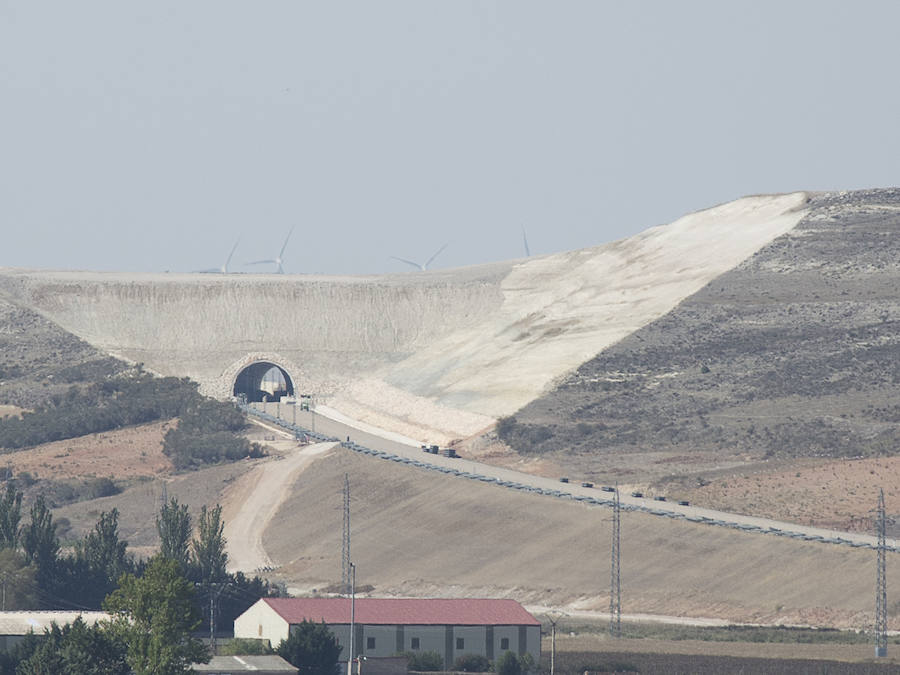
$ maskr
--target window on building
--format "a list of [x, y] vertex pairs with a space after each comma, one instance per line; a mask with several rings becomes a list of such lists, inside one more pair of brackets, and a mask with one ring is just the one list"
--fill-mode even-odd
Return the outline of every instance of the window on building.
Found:
[[375, 649], [375, 638], [373, 637], [367, 637], [366, 648], [369, 649]]
[[509, 638], [505, 637], [500, 639], [500, 649], [503, 650], [508, 650], [509, 648]]
[[420, 647], [420, 640], [418, 637], [415, 637], [411, 638], [411, 649], [414, 650], [418, 650]]
[[456, 650], [460, 650], [464, 649], [464, 638], [458, 638], [460, 637], [456, 638]]

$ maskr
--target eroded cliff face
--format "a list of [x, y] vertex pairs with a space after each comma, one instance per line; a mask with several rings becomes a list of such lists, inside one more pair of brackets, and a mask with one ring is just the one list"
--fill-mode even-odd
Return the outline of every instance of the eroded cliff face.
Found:
[[510, 414], [538, 396], [557, 379], [616, 342], [655, 319], [792, 227], [803, 217], [807, 194], [750, 197], [690, 215], [625, 240], [580, 251], [448, 271], [369, 277], [225, 275], [134, 275], [111, 273], [0, 270], [0, 294], [8, 300], [36, 311], [105, 352], [140, 363], [159, 374], [188, 376], [200, 382], [202, 391], [221, 397], [229, 396], [240, 368], [258, 359], [278, 363], [290, 374], [298, 391], [311, 392], [321, 401], [362, 420], [435, 442], [479, 431], [499, 415]]

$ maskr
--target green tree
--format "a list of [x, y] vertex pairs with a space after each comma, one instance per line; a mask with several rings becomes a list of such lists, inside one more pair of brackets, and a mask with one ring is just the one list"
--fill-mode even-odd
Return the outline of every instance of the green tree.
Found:
[[6, 493], [0, 501], [0, 548], [9, 548], [15, 550], [18, 546], [20, 531], [22, 493], [14, 488], [13, 482], [8, 482]]
[[43, 496], [38, 496], [31, 508], [29, 525], [22, 530], [21, 538], [26, 561], [36, 567], [38, 584], [43, 588], [47, 588], [52, 580], [55, 570], [59, 552], [59, 541], [56, 535], [56, 525], [53, 521], [52, 515], [44, 500]]
[[46, 675], [52, 673], [64, 673], [68, 675], [128, 675], [131, 671], [126, 661], [125, 645], [114, 637], [110, 632], [97, 625], [87, 626], [79, 616], [74, 622], [61, 628], [54, 623], [45, 633], [42, 639], [34, 645], [32, 653], [21, 661], [16, 671], [17, 675]]
[[36, 604], [34, 593], [36, 585], [34, 568], [29, 566], [23, 557], [17, 552], [8, 548], [2, 548], [0, 552], [0, 610], [16, 610], [33, 608]]
[[111, 626], [113, 633], [127, 645], [127, 662], [137, 675], [169, 675], [190, 672], [192, 663], [209, 661], [209, 653], [206, 647], [190, 634], [200, 626], [200, 616], [194, 605], [194, 588], [182, 575], [176, 561], [156, 556], [149, 563], [142, 577], [126, 574], [120, 578], [119, 587], [104, 602], [104, 608], [115, 614]]
[[192, 558], [201, 582], [206, 585], [223, 581], [226, 577], [226, 570], [227, 554], [225, 550], [226, 541], [223, 535], [224, 523], [221, 517], [222, 507], [218, 504], [211, 511], [204, 505], [201, 510], [198, 526], [198, 537], [192, 540], [193, 554]]
[[316, 623], [305, 620], [292, 629], [289, 637], [281, 642], [275, 650], [277, 654], [299, 669], [302, 675], [335, 675], [341, 648], [332, 632], [324, 623]]
[[494, 670], [499, 675], [521, 675], [522, 671], [522, 665], [516, 654], [511, 651], [505, 651], [501, 657], [496, 661]]
[[119, 541], [118, 528], [118, 510], [114, 508], [108, 512], [103, 512], [92, 531], [88, 533], [82, 541], [75, 543], [75, 561], [78, 575], [88, 577], [84, 580], [88, 585], [85, 600], [92, 606], [98, 606], [104, 597], [115, 588], [117, 579], [124, 573], [132, 570], [132, 564], [126, 553], [128, 541]]
[[76, 556], [87, 562], [92, 569], [105, 572], [108, 577], [114, 580], [131, 567], [126, 555], [127, 547], [127, 541], [119, 540], [118, 529], [118, 510], [114, 507], [111, 511], [101, 513], [99, 520], [82, 541], [76, 543]]
[[156, 520], [156, 524], [160, 539], [160, 554], [179, 563], [182, 570], [186, 570], [190, 559], [189, 548], [191, 533], [191, 518], [186, 504], [182, 505], [173, 497], [168, 503], [163, 505]]

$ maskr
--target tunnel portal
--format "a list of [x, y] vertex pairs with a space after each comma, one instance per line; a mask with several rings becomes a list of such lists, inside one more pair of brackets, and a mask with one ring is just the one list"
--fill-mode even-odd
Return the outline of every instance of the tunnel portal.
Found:
[[284, 396], [294, 396], [294, 386], [288, 371], [273, 362], [261, 361], [248, 365], [239, 372], [235, 380], [233, 388], [233, 395], [248, 402], [277, 401]]

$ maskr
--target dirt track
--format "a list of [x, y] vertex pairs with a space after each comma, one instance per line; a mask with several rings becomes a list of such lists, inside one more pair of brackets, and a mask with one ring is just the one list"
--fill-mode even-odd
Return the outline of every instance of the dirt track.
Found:
[[242, 570], [246, 572], [274, 566], [262, 545], [262, 534], [284, 500], [289, 496], [292, 482], [313, 460], [334, 447], [335, 443], [321, 443], [299, 448], [284, 456], [278, 456], [271, 461], [257, 466], [234, 483], [224, 494], [225, 536], [227, 540], [228, 566], [231, 571]]

